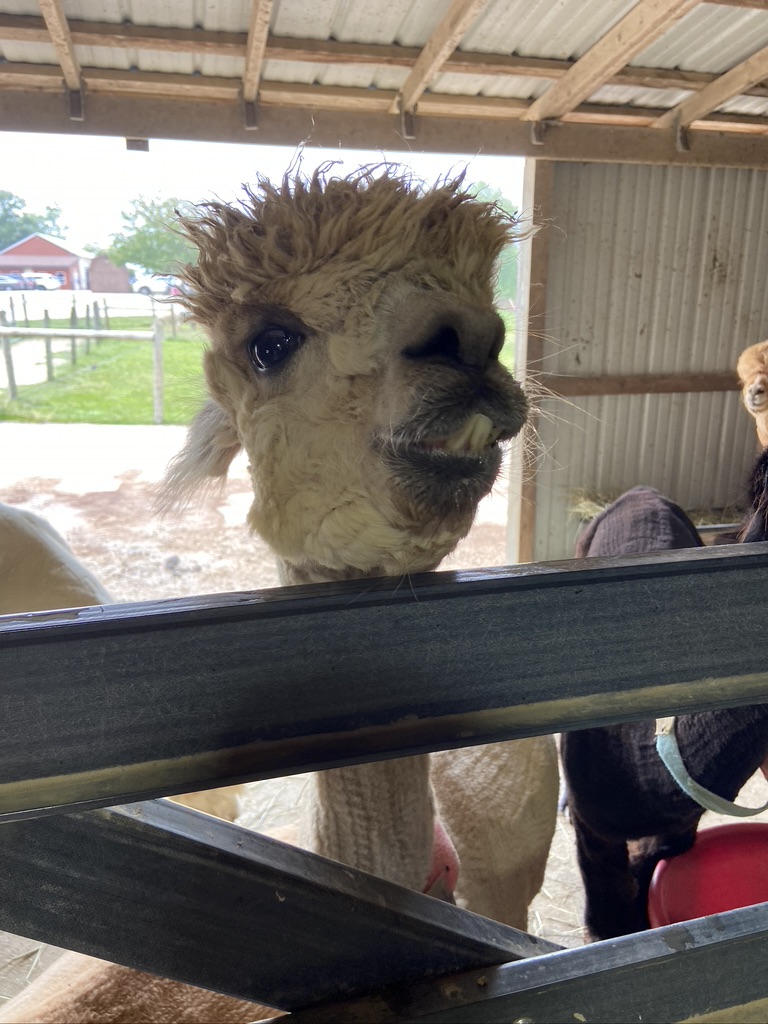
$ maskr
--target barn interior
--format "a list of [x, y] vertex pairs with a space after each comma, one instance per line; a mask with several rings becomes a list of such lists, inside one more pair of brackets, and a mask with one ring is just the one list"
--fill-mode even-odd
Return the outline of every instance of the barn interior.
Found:
[[[742, 407], [735, 367], [740, 352], [768, 335], [768, 0], [439, 0], [395, 0], [384, 7], [366, 0], [306, 4], [298, 0], [230, 0], [215, 5], [191, 0], [96, 2], [92, 0], [0, 0], [0, 131], [123, 137], [130, 149], [150, 148], [157, 138], [337, 149], [524, 157], [526, 166], [521, 224], [538, 229], [520, 244], [515, 344], [516, 374], [536, 394], [535, 435], [526, 451], [515, 450], [509, 469], [506, 552], [509, 565], [571, 558], [585, 502], [600, 507], [639, 482], [656, 488], [690, 511], [707, 512], [710, 522], [731, 523], [757, 450], [754, 423]], [[411, 1001], [407, 1019], [487, 1020], [519, 1003], [479, 1004], [462, 1016]], [[711, 665], [712, 678], [750, 677], [753, 698], [759, 670]], [[742, 1002], [765, 1000], [768, 991], [744, 985]], [[764, 1002], [739, 1019], [766, 1020]], [[574, 1019], [616, 1019], [617, 1006], [605, 1004], [602, 1017]], [[691, 996], [688, 980], [689, 1017], [704, 1010]], [[732, 993], [720, 1005], [733, 1021]], [[686, 1019], [677, 1003], [665, 1020]], [[582, 977], [595, 983], [585, 958]]]

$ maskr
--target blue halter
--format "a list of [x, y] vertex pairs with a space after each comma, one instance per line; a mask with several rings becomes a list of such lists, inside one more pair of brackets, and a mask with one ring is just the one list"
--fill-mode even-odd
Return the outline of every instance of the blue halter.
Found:
[[682, 759], [675, 734], [675, 724], [676, 718], [674, 716], [656, 719], [656, 748], [660, 758], [681, 790], [701, 806], [717, 813], [740, 817], [750, 817], [768, 809], [768, 801], [761, 806], [753, 808], [743, 806], [727, 800], [698, 784], [688, 773]]

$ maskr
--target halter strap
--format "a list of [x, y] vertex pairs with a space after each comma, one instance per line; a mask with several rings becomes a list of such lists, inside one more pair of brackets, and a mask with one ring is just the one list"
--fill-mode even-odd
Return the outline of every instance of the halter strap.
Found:
[[657, 753], [677, 784], [683, 792], [704, 808], [722, 814], [740, 817], [749, 817], [768, 809], [768, 801], [761, 806], [753, 808], [739, 805], [716, 794], [697, 783], [688, 773], [682, 760], [675, 733], [675, 724], [676, 718], [673, 716], [656, 719], [656, 745]]

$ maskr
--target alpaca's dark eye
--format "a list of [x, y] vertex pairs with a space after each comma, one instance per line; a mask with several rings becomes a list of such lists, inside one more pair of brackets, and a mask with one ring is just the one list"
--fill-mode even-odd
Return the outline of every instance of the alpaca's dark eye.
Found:
[[294, 353], [304, 341], [304, 336], [297, 332], [280, 327], [270, 326], [259, 331], [248, 343], [248, 351], [250, 359], [257, 371], [265, 371], [280, 363]]

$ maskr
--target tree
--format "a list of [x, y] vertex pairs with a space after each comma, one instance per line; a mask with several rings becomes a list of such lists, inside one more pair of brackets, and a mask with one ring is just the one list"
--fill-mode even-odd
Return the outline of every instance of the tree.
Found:
[[[517, 246], [509, 246], [504, 250], [499, 263], [499, 271], [495, 291], [495, 300], [498, 306], [503, 308], [515, 303], [517, 292], [518, 252]], [[481, 201], [494, 203], [502, 210], [511, 216], [517, 216], [517, 207], [508, 199], [504, 197], [500, 189], [491, 186], [484, 182], [479, 182], [469, 187], [472, 194]]]
[[59, 222], [61, 211], [57, 206], [47, 207], [44, 214], [36, 214], [26, 211], [26, 201], [10, 192], [0, 190], [0, 251], [34, 233], [42, 233], [62, 238], [63, 230]]
[[148, 273], [173, 273], [175, 263], [188, 263], [194, 256], [195, 250], [174, 227], [178, 211], [183, 211], [185, 204], [174, 198], [163, 199], [159, 196], [152, 199], [141, 196], [131, 202], [130, 208], [122, 213], [123, 231], [113, 235], [108, 254], [113, 263], [120, 265], [132, 264], [141, 267]]

